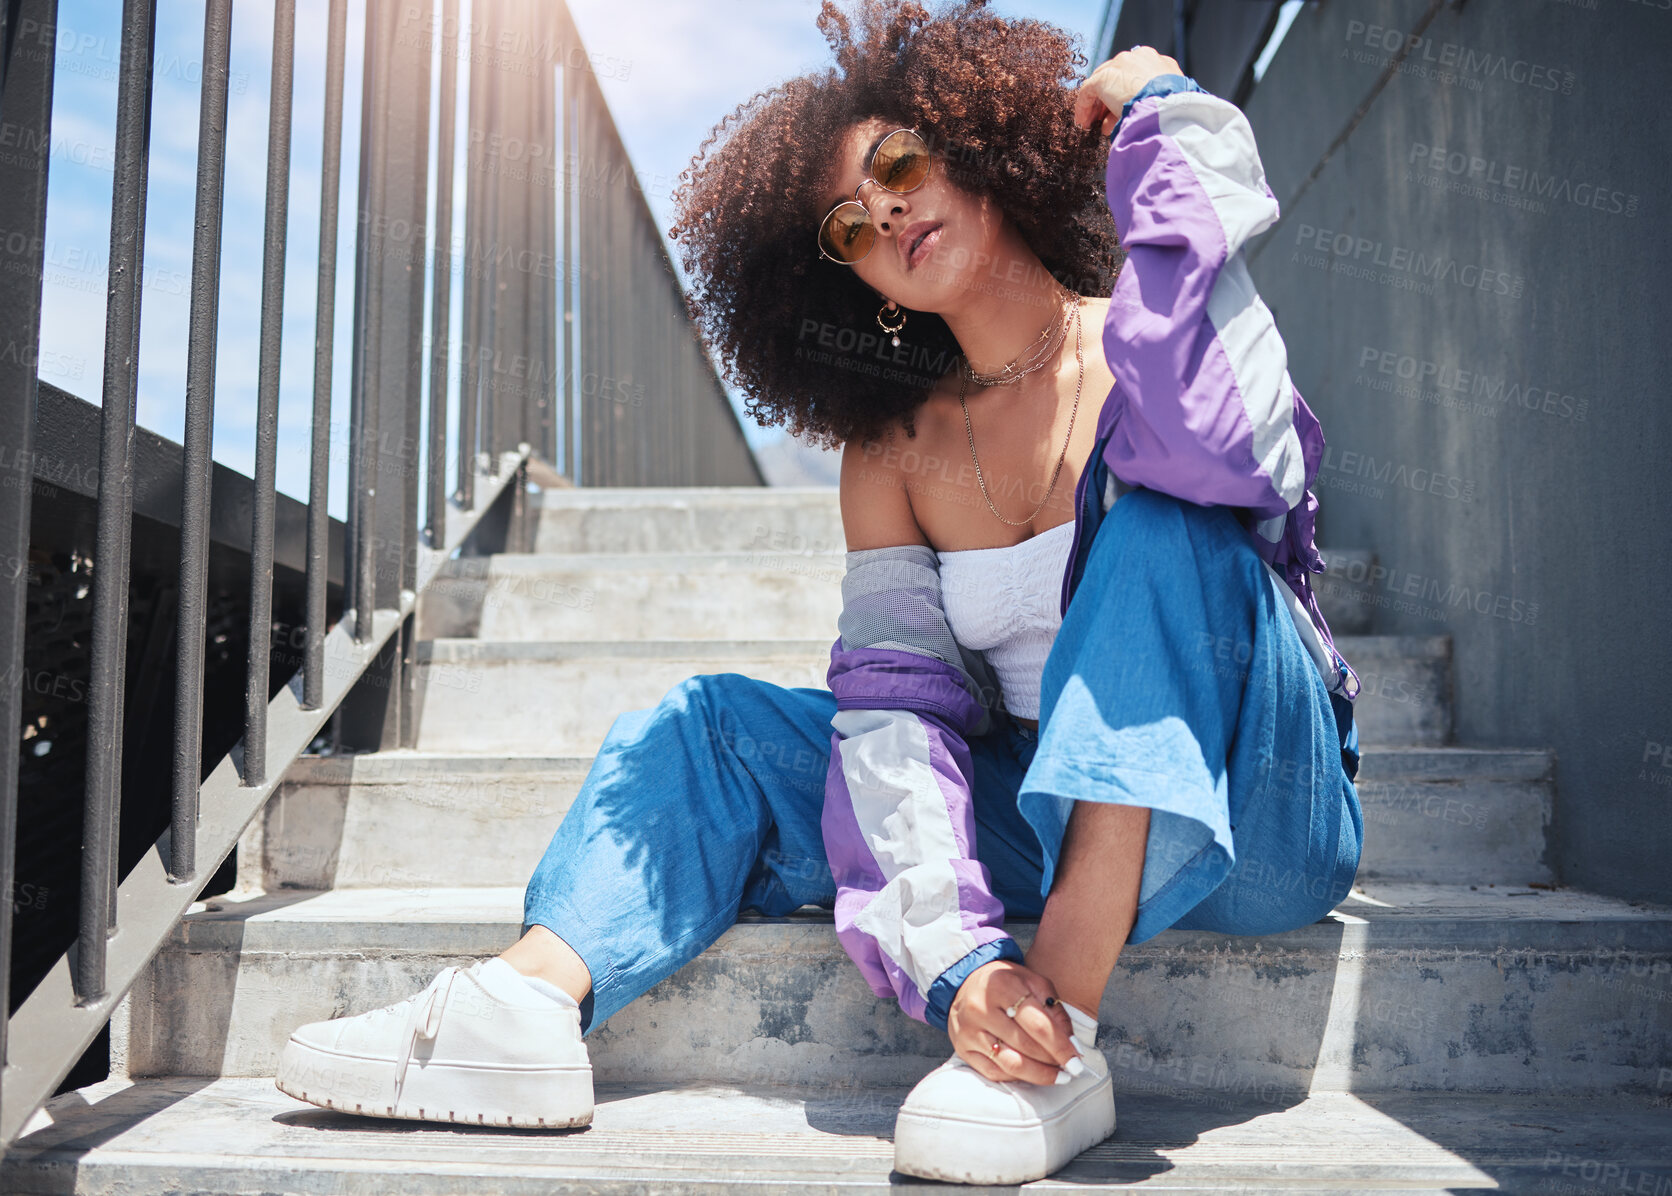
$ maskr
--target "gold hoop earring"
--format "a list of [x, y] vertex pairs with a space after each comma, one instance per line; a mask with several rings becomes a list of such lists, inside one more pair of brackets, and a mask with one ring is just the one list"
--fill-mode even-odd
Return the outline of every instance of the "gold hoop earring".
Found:
[[[880, 308], [877, 317], [877, 321], [884, 331], [891, 334], [891, 342], [893, 346], [898, 347], [900, 343], [899, 332], [905, 325], [907, 317], [904, 309], [897, 306], [894, 302], [890, 301]], [[883, 316], [892, 307], [898, 314], [898, 322], [892, 325], [885, 322]]]

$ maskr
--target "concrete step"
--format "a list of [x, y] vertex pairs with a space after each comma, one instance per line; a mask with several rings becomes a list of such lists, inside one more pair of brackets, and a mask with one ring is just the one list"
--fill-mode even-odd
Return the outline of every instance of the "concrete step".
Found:
[[[585, 1129], [538, 1132], [375, 1121], [327, 1111], [291, 1099], [265, 1079], [110, 1081], [57, 1098], [49, 1111], [56, 1120], [18, 1141], [5, 1160], [0, 1186], [19, 1196], [107, 1196], [138, 1192], [275, 1192], [311, 1196], [398, 1191], [409, 1196], [548, 1196], [556, 1191], [625, 1196], [648, 1192], [865, 1194], [969, 1191], [892, 1172], [894, 1117], [907, 1088], [822, 1089], [732, 1085], [654, 1086], [595, 1082], [595, 1121]], [[1285, 1101], [1243, 1094], [1208, 1095], [1204, 1100], [1148, 1092], [1117, 1101], [1117, 1133], [1028, 1190], [1103, 1191], [1143, 1184], [1178, 1192], [1327, 1192], [1368, 1191], [1665, 1192], [1672, 1183], [1672, 1148], [1665, 1133], [1665, 1108], [1615, 1101], [1580, 1104], [1568, 1098], [1446, 1095], [1373, 1097], [1323, 1094]]]
[[535, 504], [537, 513], [535, 553], [563, 553], [843, 552], [846, 546], [836, 487], [587, 487], [542, 490]]
[[[1100, 1037], [1121, 1091], [1191, 1094], [1426, 1091], [1665, 1092], [1672, 1060], [1672, 910], [1562, 890], [1373, 883], [1356, 891], [1326, 920], [1283, 934], [1255, 938], [1172, 930], [1124, 950], [1102, 1004]], [[516, 889], [347, 890], [213, 901], [185, 918], [132, 991], [125, 1053], [130, 1075], [271, 1075], [285, 1037], [299, 1024], [379, 1007], [420, 991], [442, 966], [497, 954], [520, 933], [523, 891]], [[661, 1083], [911, 1084], [946, 1057], [946, 1036], [874, 995], [837, 941], [829, 912], [811, 906], [781, 919], [746, 914], [699, 956], [587, 1035], [598, 1080]], [[1017, 919], [1008, 928], [1026, 948], [1038, 923]]]
[[845, 555], [841, 551], [796, 554], [761, 551], [738, 552], [511, 555], [455, 559], [420, 600], [418, 638], [478, 638], [503, 641], [656, 639], [672, 633], [692, 639], [809, 638], [837, 633]]
[[1406, 747], [1370, 747], [1363, 756], [1356, 785], [1365, 819], [1365, 847], [1359, 872], [1360, 880], [1396, 880], [1456, 884], [1526, 885], [1556, 880], [1546, 857], [1547, 833], [1554, 814], [1554, 754], [1539, 750]]
[[1452, 646], [1450, 636], [1365, 636], [1333, 636], [1336, 647], [1359, 676], [1363, 690], [1354, 705], [1361, 743], [1365, 745], [1440, 746], [1451, 742], [1453, 721]]
[[[536, 554], [510, 554], [452, 560], [419, 601], [418, 638], [469, 638], [505, 641], [635, 639], [677, 635], [696, 639], [834, 637], [842, 607], [841, 584], [846, 565], [843, 550], [791, 550], [774, 548], [770, 535], [741, 551]], [[1334, 636], [1361, 634], [1370, 630], [1370, 605], [1330, 598], [1321, 604]], [[1367, 551], [1328, 553], [1332, 579], [1363, 571], [1374, 558]]]
[[618, 714], [655, 705], [676, 684], [696, 674], [736, 672], [788, 687], [825, 687], [830, 641], [794, 639], [549, 642], [494, 642], [454, 639], [418, 643], [419, 750], [575, 755], [595, 753]]
[[[586, 776], [593, 758], [389, 752], [356, 756], [305, 757], [294, 764], [240, 846], [249, 886], [270, 890], [356, 887], [507, 886], [525, 883]], [[1542, 859], [1552, 800], [1552, 758], [1548, 752], [1437, 748], [1371, 749], [1362, 763], [1358, 787], [1368, 829], [1360, 877], [1463, 884], [1548, 882], [1554, 879]]]
[[[519, 642], [443, 639], [418, 644], [420, 716], [417, 749], [426, 750], [568, 755], [593, 753], [619, 713], [653, 706], [677, 683], [699, 673], [736, 672], [789, 687], [824, 688], [834, 630], [829, 638], [726, 640], [675, 639]], [[1339, 649], [1360, 673], [1364, 691], [1358, 702], [1359, 735], [1365, 744], [1443, 745], [1451, 730], [1450, 641], [1448, 637], [1342, 637], [1336, 640]]]
[[443, 886], [454, 887], [507, 886], [525, 883], [592, 766], [592, 756], [469, 755], [453, 753], [385, 752], [360, 755], [300, 757], [240, 842], [239, 863], [244, 886], [263, 890]]

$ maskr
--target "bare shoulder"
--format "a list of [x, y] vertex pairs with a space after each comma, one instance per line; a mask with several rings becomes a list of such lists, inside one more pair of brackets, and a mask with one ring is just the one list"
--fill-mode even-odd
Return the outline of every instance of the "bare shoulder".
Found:
[[844, 445], [839, 478], [840, 505], [847, 550], [852, 551], [906, 544], [930, 544], [915, 518], [906, 486], [908, 474], [902, 463], [905, 447], [912, 443], [898, 421], [892, 421], [878, 438], [869, 441], [851, 440]]

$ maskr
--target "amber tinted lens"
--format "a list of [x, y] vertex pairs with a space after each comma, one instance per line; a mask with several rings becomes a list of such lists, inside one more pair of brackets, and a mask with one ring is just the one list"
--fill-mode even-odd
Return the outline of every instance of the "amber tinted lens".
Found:
[[899, 130], [889, 135], [877, 149], [873, 162], [873, 175], [882, 186], [894, 192], [908, 192], [922, 185], [928, 176], [930, 167], [930, 155], [927, 145], [917, 133], [910, 130]]
[[839, 261], [846, 263], [856, 262], [869, 254], [876, 237], [876, 230], [866, 209], [860, 203], [849, 201], [839, 205], [828, 214], [819, 230], [819, 242], [825, 253]]

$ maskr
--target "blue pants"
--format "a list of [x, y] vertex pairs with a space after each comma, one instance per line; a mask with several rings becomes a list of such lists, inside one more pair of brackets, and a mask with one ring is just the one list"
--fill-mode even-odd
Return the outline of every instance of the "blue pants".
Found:
[[[1040, 916], [1074, 800], [1150, 806], [1151, 818], [1133, 944], [1171, 927], [1239, 934], [1274, 933], [1317, 921], [1345, 897], [1357, 873], [1363, 822], [1355, 788], [1343, 767], [1336, 713], [1271, 575], [1228, 508], [1198, 506], [1144, 489], [1120, 497], [1098, 528], [1079, 584], [1045, 665], [1038, 732], [1000, 713], [991, 732], [970, 740], [978, 855], [1009, 917]], [[833, 907], [836, 893], [819, 826], [836, 701], [827, 689], [781, 686], [734, 673], [696, 675], [674, 686], [657, 705], [617, 716], [579, 793], [527, 885], [523, 929], [543, 924], [564, 939], [588, 965], [594, 986], [581, 1008], [585, 1033], [708, 948], [747, 907], [778, 916], [808, 904]]]

